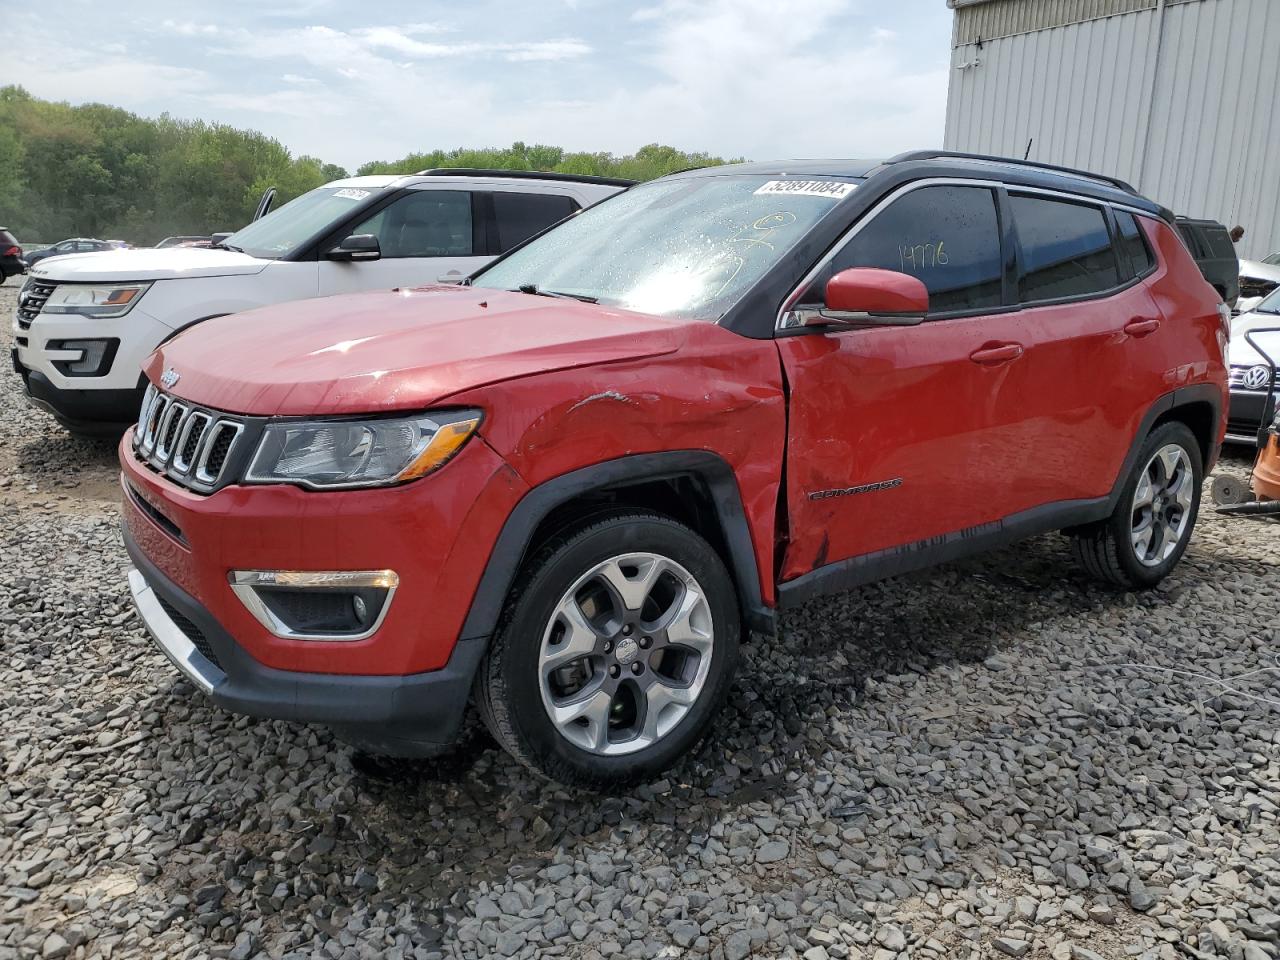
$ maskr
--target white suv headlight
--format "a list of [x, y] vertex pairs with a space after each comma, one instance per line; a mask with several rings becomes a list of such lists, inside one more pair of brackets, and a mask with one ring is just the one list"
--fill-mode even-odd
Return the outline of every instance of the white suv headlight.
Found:
[[246, 483], [292, 483], [320, 490], [389, 485], [415, 479], [438, 469], [458, 451], [481, 423], [480, 411], [469, 410], [391, 419], [300, 421], [268, 423], [245, 478]]
[[104, 284], [59, 283], [43, 306], [41, 313], [46, 314], [76, 315], [97, 318], [113, 318], [122, 316], [128, 313], [151, 285], [147, 283]]

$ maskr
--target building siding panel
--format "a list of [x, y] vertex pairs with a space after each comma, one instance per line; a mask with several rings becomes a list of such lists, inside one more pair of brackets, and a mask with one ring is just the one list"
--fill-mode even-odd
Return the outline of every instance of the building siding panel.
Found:
[[[1143, 9], [990, 39], [955, 45], [944, 143], [948, 149], [1022, 157], [1032, 138], [1031, 158], [1119, 176], [1135, 184], [1140, 191], [1183, 214], [1242, 224], [1247, 231], [1240, 255], [1257, 258], [1280, 249], [1280, 103], [1280, 57], [1274, 52], [1274, 37], [1280, 34], [1280, 0], [1167, 0], [1162, 12], [1154, 0]], [[1048, 15], [1044, 10], [1055, 4], [1059, 18], [1071, 12], [1056, 0], [995, 0], [957, 9], [956, 38], [962, 37], [959, 17], [988, 7], [1011, 23]], [[1037, 8], [1019, 21], [1013, 7]], [[1077, 4], [1075, 12], [1098, 10]]]

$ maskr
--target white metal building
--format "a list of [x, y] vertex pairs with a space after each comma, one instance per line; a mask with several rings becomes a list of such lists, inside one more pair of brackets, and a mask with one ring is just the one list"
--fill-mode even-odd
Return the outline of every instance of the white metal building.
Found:
[[954, 10], [952, 67], [945, 136], [946, 149], [1021, 157], [1030, 149], [1029, 158], [1118, 176], [1179, 214], [1211, 218], [1247, 231], [1238, 251], [1242, 258], [1258, 259], [1280, 250], [1280, 0], [946, 0]]

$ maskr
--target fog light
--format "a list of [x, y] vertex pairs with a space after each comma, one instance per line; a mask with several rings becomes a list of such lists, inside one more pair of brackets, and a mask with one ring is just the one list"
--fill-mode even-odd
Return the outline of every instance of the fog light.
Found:
[[398, 574], [389, 570], [371, 571], [234, 571], [228, 576], [231, 588], [246, 607], [263, 626], [278, 637], [297, 640], [352, 641], [364, 639], [376, 631], [385, 617], [398, 584]]
[[118, 339], [51, 340], [46, 343], [46, 350], [76, 352], [80, 355], [77, 359], [60, 359], [52, 360], [53, 366], [66, 376], [104, 376], [109, 370], [119, 343]]

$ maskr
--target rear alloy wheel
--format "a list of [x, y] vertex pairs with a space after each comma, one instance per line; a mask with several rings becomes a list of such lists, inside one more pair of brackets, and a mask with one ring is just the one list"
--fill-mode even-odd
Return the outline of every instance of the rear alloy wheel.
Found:
[[1159, 426], [1144, 444], [1110, 519], [1071, 531], [1075, 555], [1089, 573], [1104, 582], [1130, 589], [1152, 587], [1168, 575], [1186, 550], [1198, 515], [1203, 477], [1202, 455], [1194, 436], [1184, 424], [1174, 422]]
[[689, 528], [651, 513], [608, 516], [543, 548], [528, 567], [476, 683], [481, 712], [499, 742], [529, 767], [560, 781], [600, 786], [619, 785], [658, 774], [694, 745], [707, 728], [727, 690], [736, 661], [740, 624], [732, 581], [715, 551]]
[[1147, 464], [1136, 487], [1131, 516], [1131, 539], [1136, 559], [1146, 567], [1159, 567], [1183, 544], [1192, 517], [1194, 489], [1198, 486], [1188, 452], [1175, 442], [1160, 448]]

